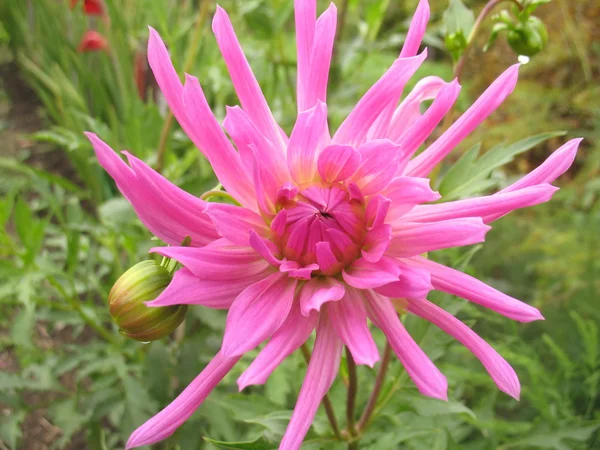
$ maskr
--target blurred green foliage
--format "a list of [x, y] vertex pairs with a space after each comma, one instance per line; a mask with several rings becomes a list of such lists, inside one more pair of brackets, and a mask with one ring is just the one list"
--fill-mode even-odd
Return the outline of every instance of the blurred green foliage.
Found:
[[[2, 55], [10, 54], [40, 101], [47, 128], [30, 136], [62, 149], [62, 163], [75, 170], [46, 171], [43, 155], [0, 153], [0, 346], [2, 353], [0, 379], [0, 443], [8, 449], [29, 449], [44, 439], [33, 432], [32, 417], [44, 417], [56, 431], [40, 448], [120, 449], [131, 431], [172, 399], [201, 370], [219, 348], [224, 322], [224, 312], [192, 307], [182, 328], [170, 339], [145, 345], [124, 339], [110, 323], [105, 301], [112, 284], [126, 269], [144, 258], [155, 243], [95, 160], [91, 148], [81, 132], [85, 129], [98, 133], [116, 149], [126, 148], [155, 165], [162, 132], [166, 129], [164, 176], [197, 195], [216, 183], [207, 163], [177, 127], [166, 127], [166, 109], [142, 62], [148, 25], [155, 27], [167, 42], [176, 67], [182, 68], [188, 58], [191, 40], [201, 15], [197, 0], [106, 0], [108, 20], [87, 18], [79, 8], [70, 11], [67, 0], [5, 0], [0, 4]], [[565, 139], [562, 129], [587, 138], [573, 171], [560, 181], [561, 191], [550, 204], [519, 212], [497, 222], [484, 246], [436, 253], [433, 258], [460, 268], [543, 310], [546, 322], [520, 325], [447, 295], [433, 294], [432, 299], [467, 322], [514, 365], [524, 387], [520, 403], [500, 393], [474, 356], [437, 329], [413, 317], [405, 317], [406, 327], [449, 378], [451, 399], [446, 403], [420, 396], [399, 363], [393, 361], [371, 426], [359, 444], [362, 449], [533, 449], [580, 450], [600, 447], [600, 355], [597, 293], [600, 289], [599, 201], [600, 121], [597, 80], [600, 68], [597, 30], [576, 25], [600, 19], [600, 10], [592, 0], [576, 4], [558, 0], [535, 11], [550, 29], [549, 47], [524, 68], [521, 84], [507, 104], [470, 138], [441, 171], [436, 185], [447, 199], [469, 196], [505, 185], [540, 162]], [[155, 448], [163, 449], [234, 448], [273, 449], [284, 431], [302, 381], [305, 365], [300, 355], [293, 355], [274, 373], [267, 384], [238, 393], [235, 381], [256, 353], [248, 354], [176, 435]], [[341, 0], [338, 8], [346, 11], [332, 69], [329, 97], [331, 126], [334, 130], [362, 94], [396, 58], [417, 0]], [[221, 4], [229, 11], [247, 55], [277, 119], [288, 132], [295, 121], [295, 57], [291, 0], [226, 0]], [[452, 78], [452, 58], [460, 58], [477, 12], [485, 2], [432, 0], [432, 21], [425, 40], [434, 55], [419, 71], [413, 82], [426, 74]], [[200, 23], [203, 36], [188, 72], [198, 75], [213, 109], [222, 119], [225, 106], [238, 103], [207, 23]], [[468, 55], [457, 110], [464, 110], [474, 94], [517, 57], [501, 39], [488, 53], [481, 52], [492, 28], [492, 19]], [[303, 449], [346, 448], [333, 440], [324, 413], [320, 410]], [[106, 35], [111, 51], [81, 54], [76, 50], [82, 35], [91, 26]], [[343, 370], [330, 395], [339, 419], [344, 416], [347, 377]], [[364, 405], [376, 371], [360, 366], [359, 407]], [[467, 28], [452, 19], [453, 8], [469, 18]]]

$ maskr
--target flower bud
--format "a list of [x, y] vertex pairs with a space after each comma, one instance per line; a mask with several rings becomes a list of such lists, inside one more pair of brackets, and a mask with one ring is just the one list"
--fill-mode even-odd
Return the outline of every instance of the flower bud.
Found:
[[507, 39], [510, 46], [518, 55], [522, 55], [530, 57], [540, 52], [546, 46], [548, 39], [548, 35], [546, 27], [540, 19], [534, 16], [530, 16], [525, 22], [521, 23], [516, 26], [509, 29]]
[[119, 278], [112, 288], [108, 296], [109, 310], [112, 319], [120, 328], [120, 332], [129, 338], [140, 341], [150, 341], [157, 340], [169, 334], [177, 328], [184, 319], [187, 309], [187, 305], [180, 305], [165, 307], [149, 307], [144, 304], [157, 298], [170, 282], [172, 277], [170, 272], [154, 260], [147, 260], [134, 265]]

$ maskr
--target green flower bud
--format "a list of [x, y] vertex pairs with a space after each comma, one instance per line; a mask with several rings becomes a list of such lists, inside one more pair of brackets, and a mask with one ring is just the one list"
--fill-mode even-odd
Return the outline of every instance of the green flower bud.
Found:
[[548, 39], [548, 35], [546, 27], [540, 19], [534, 16], [530, 16], [524, 23], [520, 23], [516, 26], [509, 29], [507, 39], [510, 46], [518, 55], [524, 55], [530, 57], [540, 52], [546, 46]]
[[112, 319], [120, 328], [122, 334], [132, 339], [145, 342], [159, 339], [169, 334], [177, 328], [183, 320], [187, 311], [187, 305], [180, 305], [165, 307], [148, 307], [143, 303], [156, 299], [171, 281], [172, 275], [167, 269], [154, 260], [147, 260], [134, 265], [119, 278], [112, 288], [108, 296], [109, 310]]

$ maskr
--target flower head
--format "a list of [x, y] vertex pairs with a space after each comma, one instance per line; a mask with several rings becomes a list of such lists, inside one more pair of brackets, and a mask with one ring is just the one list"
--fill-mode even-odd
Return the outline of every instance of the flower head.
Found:
[[[316, 19], [316, 0], [295, 0], [298, 72], [297, 87], [298, 118], [289, 138], [277, 124], [242, 51], [226, 12], [219, 7], [213, 21], [213, 30], [242, 106], [229, 108], [223, 124], [232, 144], [211, 112], [198, 80], [188, 74], [182, 85], [160, 36], [151, 29], [148, 53], [150, 65], [160, 87], [182, 128], [208, 159], [223, 186], [239, 205], [207, 203], [177, 188], [128, 152], [129, 166], [95, 135], [89, 134], [98, 157], [148, 229], [172, 247], [156, 247], [153, 251], [179, 261], [184, 267], [176, 272], [172, 283], [151, 305], [191, 304], [229, 310], [221, 350], [196, 379], [171, 404], [133, 433], [128, 448], [154, 443], [174, 433], [245, 353], [267, 342], [238, 382], [240, 387], [264, 383], [279, 363], [302, 345], [316, 328], [315, 346], [293, 416], [279, 448], [298, 450], [322, 399], [337, 375], [343, 345], [347, 347], [357, 363], [373, 366], [380, 357], [366, 320], [380, 328], [421, 393], [446, 400], [447, 380], [414, 341], [399, 320], [392, 299], [401, 299], [404, 310], [430, 321], [460, 341], [478, 357], [500, 389], [518, 399], [520, 382], [507, 362], [468, 327], [425, 298], [432, 288], [457, 295], [523, 323], [543, 318], [537, 310], [469, 276], [419, 255], [440, 249], [482, 242], [491, 222], [513, 210], [547, 201], [557, 189], [549, 184], [571, 166], [579, 141], [570, 141], [531, 174], [492, 196], [427, 205], [441, 197], [431, 189], [427, 176], [438, 163], [503, 102], [516, 85], [518, 66], [509, 67], [449, 129], [417, 157], [415, 153], [456, 101], [461, 86], [431, 76], [420, 81], [398, 106], [404, 87], [426, 57], [426, 50], [417, 55], [429, 16], [428, 1], [421, 0], [399, 57], [364, 95], [333, 136], [328, 128], [326, 94], [337, 16], [334, 4]], [[421, 113], [422, 102], [434, 100], [426, 112]], [[188, 235], [192, 247], [177, 246]]]
[[[83, 5], [83, 9], [86, 15], [104, 15], [104, 8], [102, 0], [84, 0]], [[70, 8], [72, 9], [76, 7], [80, 0], [70, 0]]]
[[108, 42], [104, 36], [94, 30], [88, 30], [82, 38], [80, 43], [78, 47], [78, 51], [83, 53], [87, 52], [104, 51], [108, 50], [109, 46]]
[[119, 327], [119, 331], [129, 338], [144, 342], [156, 340], [168, 335], [180, 325], [185, 317], [188, 305], [176, 305], [165, 307], [148, 307], [144, 303], [155, 300], [169, 284], [172, 278], [171, 273], [166, 267], [153, 260], [147, 260], [136, 264], [125, 272], [117, 281], [109, 293], [108, 298], [109, 311], [112, 319]]

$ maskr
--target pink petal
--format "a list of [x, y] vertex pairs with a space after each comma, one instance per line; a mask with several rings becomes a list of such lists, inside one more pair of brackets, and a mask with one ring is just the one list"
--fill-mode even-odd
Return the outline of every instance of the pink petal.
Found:
[[389, 199], [380, 194], [377, 194], [370, 199], [365, 211], [365, 225], [367, 230], [372, 230], [373, 228], [380, 227], [386, 220], [388, 212], [392, 204], [392, 200]]
[[358, 248], [347, 235], [343, 232], [337, 229], [333, 228], [326, 229], [326, 234], [329, 238], [333, 248], [332, 249], [338, 258], [347, 261], [353, 260], [358, 249]]
[[282, 325], [290, 311], [294, 297], [294, 293], [297, 281], [282, 273], [276, 273], [250, 286], [241, 293], [235, 300], [228, 313], [222, 349], [223, 355], [239, 356], [253, 349], [265, 340], [271, 337], [278, 328]]
[[431, 205], [417, 206], [400, 220], [419, 222], [434, 222], [469, 217], [482, 217], [485, 223], [489, 223], [488, 217], [501, 217], [516, 209], [536, 205], [548, 201], [558, 189], [548, 184], [543, 184], [522, 189], [515, 192], [500, 193], [495, 195]]
[[287, 227], [287, 210], [283, 209], [282, 208], [272, 221], [270, 228], [277, 237], [280, 238], [282, 237]]
[[368, 231], [363, 243], [363, 247], [361, 251], [362, 257], [369, 262], [375, 263], [381, 259], [387, 250], [389, 246], [392, 234], [392, 229], [389, 224], [385, 224]]
[[299, 300], [302, 314], [308, 317], [312, 311], [320, 311], [321, 306], [325, 303], [338, 301], [343, 298], [345, 291], [343, 284], [332, 277], [315, 277], [305, 283], [299, 294]]
[[168, 244], [179, 245], [188, 235], [192, 240], [192, 245], [197, 246], [206, 245], [219, 237], [205, 212], [206, 206], [205, 202], [178, 188], [135, 157], [128, 155], [131, 167], [126, 164], [109, 146], [92, 133], [86, 133], [93, 146], [100, 164], [114, 179], [119, 189], [131, 204], [142, 222], [152, 233]]
[[412, 20], [404, 43], [400, 54], [400, 58], [411, 57], [416, 55], [425, 33], [430, 14], [429, 4], [427, 0], [420, 0]]
[[127, 442], [126, 449], [149, 445], [160, 441], [168, 437], [192, 415], [216, 386], [238, 361], [241, 357], [226, 358], [220, 351], [205, 368], [179, 395], [176, 399], [160, 412], [134, 431]]
[[306, 317], [300, 312], [299, 302], [295, 302], [286, 320], [269, 341], [250, 365], [238, 379], [237, 381], [240, 391], [250, 385], [264, 384], [277, 366], [291, 354], [307, 341], [315, 327], [317, 323], [318, 313], [314, 311]]
[[439, 200], [441, 197], [439, 193], [432, 190], [430, 186], [430, 180], [426, 178], [408, 177], [398, 177], [393, 179], [384, 191], [384, 195], [392, 201], [387, 216], [388, 222], [394, 221], [413, 209], [418, 204]]
[[217, 203], [207, 203], [206, 212], [212, 220], [219, 234], [236, 244], [244, 246], [249, 246], [250, 230], [254, 230], [258, 234], [264, 237], [268, 236], [269, 230], [261, 216], [249, 210], [242, 207], [227, 204]]
[[307, 87], [303, 97], [305, 102], [301, 111], [314, 107], [318, 101], [326, 102], [327, 85], [333, 47], [336, 32], [337, 12], [335, 5], [331, 3], [327, 10], [320, 16], [316, 23], [315, 34], [311, 51], [310, 68], [306, 85]]
[[254, 230], [250, 230], [250, 238], [249, 242], [252, 248], [262, 256], [267, 262], [273, 266], [278, 267], [281, 265], [281, 260], [278, 256], [279, 254], [279, 250], [275, 244], [271, 241], [267, 239], [260, 237]]
[[253, 197], [253, 191], [250, 178], [245, 175], [239, 156], [221, 129], [207, 103], [199, 83], [194, 79], [188, 80], [186, 93], [172, 64], [165, 45], [156, 31], [151, 28], [148, 45], [148, 60], [156, 80], [174, 115], [186, 133], [192, 141], [208, 159], [222, 184], [239, 202], [248, 207], [254, 207], [256, 203]]
[[292, 224], [289, 228], [289, 236], [285, 248], [283, 249], [284, 255], [287, 259], [295, 261], [299, 260], [304, 256], [309, 230], [314, 218], [312, 217], [307, 217]]
[[518, 400], [520, 393], [520, 385], [519, 380], [515, 372], [508, 362], [503, 358], [487, 343], [481, 338], [471, 329], [455, 317], [436, 305], [424, 299], [419, 300], [409, 300], [408, 309], [411, 313], [415, 314], [434, 324], [466, 346], [482, 363], [500, 390], [504, 392]]
[[254, 124], [249, 116], [239, 106], [227, 107], [227, 111], [226, 116], [223, 122], [224, 127], [231, 137], [240, 153], [243, 162], [247, 172], [253, 171], [254, 165], [254, 152], [251, 151], [249, 146], [253, 144], [255, 147], [257, 156], [274, 176], [280, 181], [280, 185], [289, 180], [289, 175], [285, 161], [284, 153], [262, 134]]
[[268, 138], [275, 146], [283, 151], [285, 145], [279, 127], [274, 118], [258, 83], [243, 52], [227, 13], [218, 4], [213, 20], [212, 27], [218, 44], [228, 69], [230, 76], [243, 108], [264, 136]]
[[183, 304], [188, 304], [199, 305], [215, 309], [229, 309], [236, 297], [245, 289], [249, 286], [265, 278], [271, 274], [272, 268], [268, 268], [261, 272], [254, 274], [245, 274], [231, 279], [226, 282], [222, 280], [211, 280], [201, 279], [195, 276], [191, 271], [186, 268], [182, 268], [175, 272], [173, 279], [169, 285], [154, 301], [145, 303], [149, 306], [154, 307], [169, 306]]
[[517, 81], [519, 65], [513, 65], [503, 73], [455, 123], [427, 149], [412, 160], [405, 171], [406, 175], [423, 177], [428, 175], [435, 166], [441, 161], [467, 136], [492, 113], [496, 110], [514, 89]]
[[290, 201], [294, 199], [299, 192], [299, 188], [290, 182], [285, 182], [282, 186], [278, 192], [277, 199], [279, 203], [285, 203], [286, 201]]
[[412, 223], [400, 221], [393, 224], [393, 232], [388, 254], [395, 257], [409, 257], [436, 250], [479, 243], [484, 241], [485, 235], [491, 228], [483, 223], [482, 218], [463, 218], [429, 223]]
[[317, 167], [317, 160], [320, 149], [328, 144], [329, 134], [327, 120], [327, 108], [325, 104], [319, 101], [314, 107], [299, 114], [288, 144], [287, 155], [287, 163], [291, 174], [296, 183], [301, 184], [312, 181], [316, 175]]
[[433, 288], [429, 271], [421, 268], [411, 266], [399, 261], [398, 265], [401, 271], [400, 280], [374, 289], [378, 293], [387, 297], [392, 298], [424, 299]]
[[[418, 110], [418, 115], [413, 125], [408, 127], [400, 122], [398, 123], [406, 130], [396, 141], [404, 150], [408, 154], [413, 155], [431, 134], [450, 110], [456, 101], [460, 92], [461, 87], [456, 79], [450, 83], [444, 83], [435, 97], [433, 102], [422, 116]], [[420, 103], [416, 106], [420, 109]], [[394, 140], [392, 135], [390, 139]]]
[[327, 307], [331, 323], [337, 334], [342, 341], [349, 349], [356, 363], [366, 365], [372, 368], [379, 359], [379, 355], [376, 343], [374, 341], [367, 324], [367, 315], [363, 299], [359, 292], [349, 286], [346, 290], [346, 294], [341, 301], [328, 304]]
[[318, 159], [318, 171], [323, 180], [334, 183], [344, 181], [353, 175], [358, 167], [361, 159], [359, 154], [350, 146], [334, 144], [323, 149]]
[[358, 152], [361, 157], [361, 163], [352, 178], [365, 196], [379, 192], [387, 186], [399, 169], [396, 163], [401, 148], [391, 141], [386, 139], [380, 140], [373, 140], [359, 147]]
[[537, 309], [531, 306], [505, 294], [470, 276], [422, 257], [415, 257], [405, 261], [409, 264], [424, 268], [430, 272], [432, 283], [435, 289], [461, 297], [485, 307], [512, 319], [522, 322], [530, 322], [536, 320], [543, 320], [543, 317]]
[[397, 264], [390, 258], [385, 257], [374, 263], [370, 262], [363, 258], [359, 258], [349, 266], [343, 270], [342, 275], [344, 281], [350, 285], [359, 289], [366, 289], [375, 288], [398, 280], [401, 272]]
[[372, 322], [384, 332], [390, 345], [420, 392], [424, 395], [441, 399], [447, 401], [447, 380], [412, 338], [402, 324], [390, 300], [371, 291], [367, 291], [366, 295], [368, 315]]
[[339, 128], [334, 137], [333, 141], [337, 144], [344, 144], [356, 146], [362, 144], [370, 128], [389, 104], [395, 104], [398, 100], [405, 85], [428, 55], [425, 50], [421, 55], [414, 57], [397, 59], [388, 70], [367, 92]]
[[302, 112], [315, 106], [309, 102], [309, 97], [308, 82], [310, 71], [310, 62], [314, 39], [317, 9], [316, 0], [294, 0], [295, 10], [296, 39], [297, 55], [297, 88], [298, 112]]
[[315, 245], [316, 253], [316, 259], [319, 266], [322, 272], [326, 275], [332, 275], [338, 272], [340, 263], [333, 252], [330, 243], [326, 241], [321, 241], [323, 242], [319, 242]]
[[301, 280], [310, 280], [311, 278], [312, 272], [319, 270], [319, 266], [316, 264], [310, 264], [303, 266], [298, 263], [294, 261], [284, 261], [279, 268], [280, 272], [284, 273], [293, 278]]
[[535, 185], [554, 182], [560, 176], [568, 170], [574, 161], [579, 145], [583, 139], [572, 139], [555, 151], [544, 163], [524, 177], [516, 182], [498, 192], [498, 194], [511, 192]]
[[252, 248], [236, 246], [230, 243], [224, 245], [220, 244], [227, 241], [220, 239], [214, 243], [201, 248], [171, 246], [167, 247], [158, 247], [151, 249], [151, 251], [176, 260], [185, 266], [198, 278], [212, 280], [231, 280], [246, 274], [251, 275], [264, 271], [268, 265], [264, 258]]
[[320, 316], [313, 353], [309, 363], [305, 379], [300, 392], [291, 420], [280, 444], [279, 450], [298, 450], [302, 444], [304, 438], [310, 427], [318, 409], [321, 401], [333, 383], [338, 372], [341, 358], [342, 344], [332, 327], [326, 314], [322, 312]]

